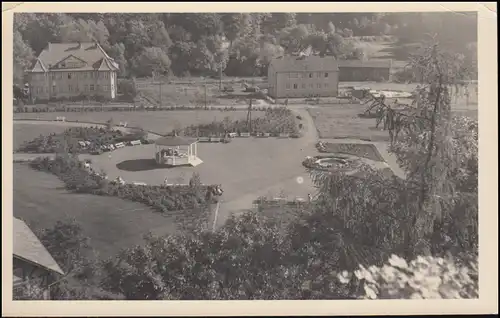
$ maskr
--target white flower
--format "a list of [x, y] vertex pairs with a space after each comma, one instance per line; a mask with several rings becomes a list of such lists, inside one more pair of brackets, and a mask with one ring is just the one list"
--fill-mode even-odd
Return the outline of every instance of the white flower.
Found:
[[390, 261], [388, 261], [391, 266], [402, 268], [408, 268], [408, 264], [407, 263], [404, 259], [397, 256], [393, 254], [389, 260]]
[[376, 299], [377, 297], [377, 295], [376, 288], [371, 286], [365, 285], [364, 286], [365, 293], [367, 298], [372, 299]]

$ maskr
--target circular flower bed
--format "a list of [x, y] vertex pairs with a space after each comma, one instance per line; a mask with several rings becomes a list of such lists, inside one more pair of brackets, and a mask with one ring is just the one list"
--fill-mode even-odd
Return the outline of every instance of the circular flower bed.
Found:
[[361, 164], [360, 160], [348, 156], [338, 155], [326, 155], [323, 156], [306, 157], [302, 164], [307, 168], [325, 171], [348, 172], [357, 169]]

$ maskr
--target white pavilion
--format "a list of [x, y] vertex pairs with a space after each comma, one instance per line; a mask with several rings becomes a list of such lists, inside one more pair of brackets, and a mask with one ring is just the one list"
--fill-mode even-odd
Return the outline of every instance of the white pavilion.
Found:
[[203, 162], [197, 155], [197, 139], [195, 138], [176, 136], [169, 136], [165, 137], [161, 137], [155, 141], [155, 159], [158, 164], [174, 166], [179, 166], [186, 165], [197, 166]]

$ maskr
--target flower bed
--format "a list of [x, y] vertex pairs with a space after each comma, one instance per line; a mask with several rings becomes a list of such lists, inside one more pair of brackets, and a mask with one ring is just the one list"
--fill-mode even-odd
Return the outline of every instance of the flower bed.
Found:
[[129, 134], [125, 134], [118, 130], [110, 130], [100, 127], [72, 127], [67, 129], [63, 133], [57, 134], [52, 134], [45, 136], [41, 135], [33, 140], [25, 143], [18, 148], [16, 152], [35, 153], [54, 153], [66, 144], [70, 151], [97, 153], [103, 145], [122, 143], [128, 143], [132, 141], [139, 140], [144, 141], [145, 133], [141, 131]]
[[354, 170], [358, 168], [362, 164], [359, 160], [351, 158], [347, 156], [337, 155], [319, 155], [321, 156], [307, 157], [302, 163], [306, 168], [327, 171], [346, 172]]
[[380, 154], [375, 145], [371, 144], [365, 144], [343, 143], [335, 143], [321, 142], [321, 141], [316, 144], [318, 151], [325, 153], [340, 153], [352, 155], [365, 158], [376, 161], [385, 162], [383, 158]]
[[297, 138], [299, 137], [299, 128], [296, 119], [291, 110], [281, 107], [279, 108], [266, 108], [265, 116], [253, 119], [250, 122], [251, 131], [249, 131], [249, 126], [246, 120], [231, 120], [227, 117], [222, 121], [215, 121], [208, 124], [192, 125], [184, 128], [183, 133], [184, 135], [193, 137], [200, 136], [206, 137], [215, 136], [224, 136], [230, 133], [236, 133], [237, 135], [241, 135], [241, 133], [249, 133], [253, 136], [261, 136], [264, 134], [268, 134], [275, 136], [285, 133], [290, 135], [290, 137]]
[[216, 191], [217, 187], [213, 185], [203, 185], [199, 184], [174, 186], [165, 186], [122, 184], [110, 181], [102, 174], [97, 173], [86, 167], [85, 163], [80, 161], [75, 157], [68, 155], [63, 156], [58, 156], [54, 159], [46, 158], [37, 158], [30, 163], [31, 167], [36, 170], [48, 172], [58, 176], [64, 183], [68, 190], [77, 192], [97, 195], [118, 197], [123, 199], [142, 203], [158, 211], [163, 213], [188, 209], [192, 209], [203, 204], [210, 203], [216, 203], [218, 195]]

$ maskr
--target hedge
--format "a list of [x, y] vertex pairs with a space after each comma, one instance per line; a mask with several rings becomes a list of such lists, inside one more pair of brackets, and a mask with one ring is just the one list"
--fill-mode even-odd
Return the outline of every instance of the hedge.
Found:
[[112, 196], [144, 204], [159, 212], [166, 213], [172, 211], [176, 211], [190, 209], [194, 209], [204, 204], [217, 203], [217, 196], [214, 190], [216, 186], [212, 185], [191, 184], [189, 185], [173, 186], [139, 185], [128, 184], [122, 185], [118, 183], [110, 181], [104, 176], [94, 172], [90, 169], [85, 168], [84, 163], [80, 161], [74, 156], [66, 154], [67, 155], [58, 155], [54, 160], [46, 157], [39, 157], [29, 163], [30, 167], [36, 170], [51, 173], [55, 175], [64, 182], [66, 189], [74, 192], [105, 196]]

